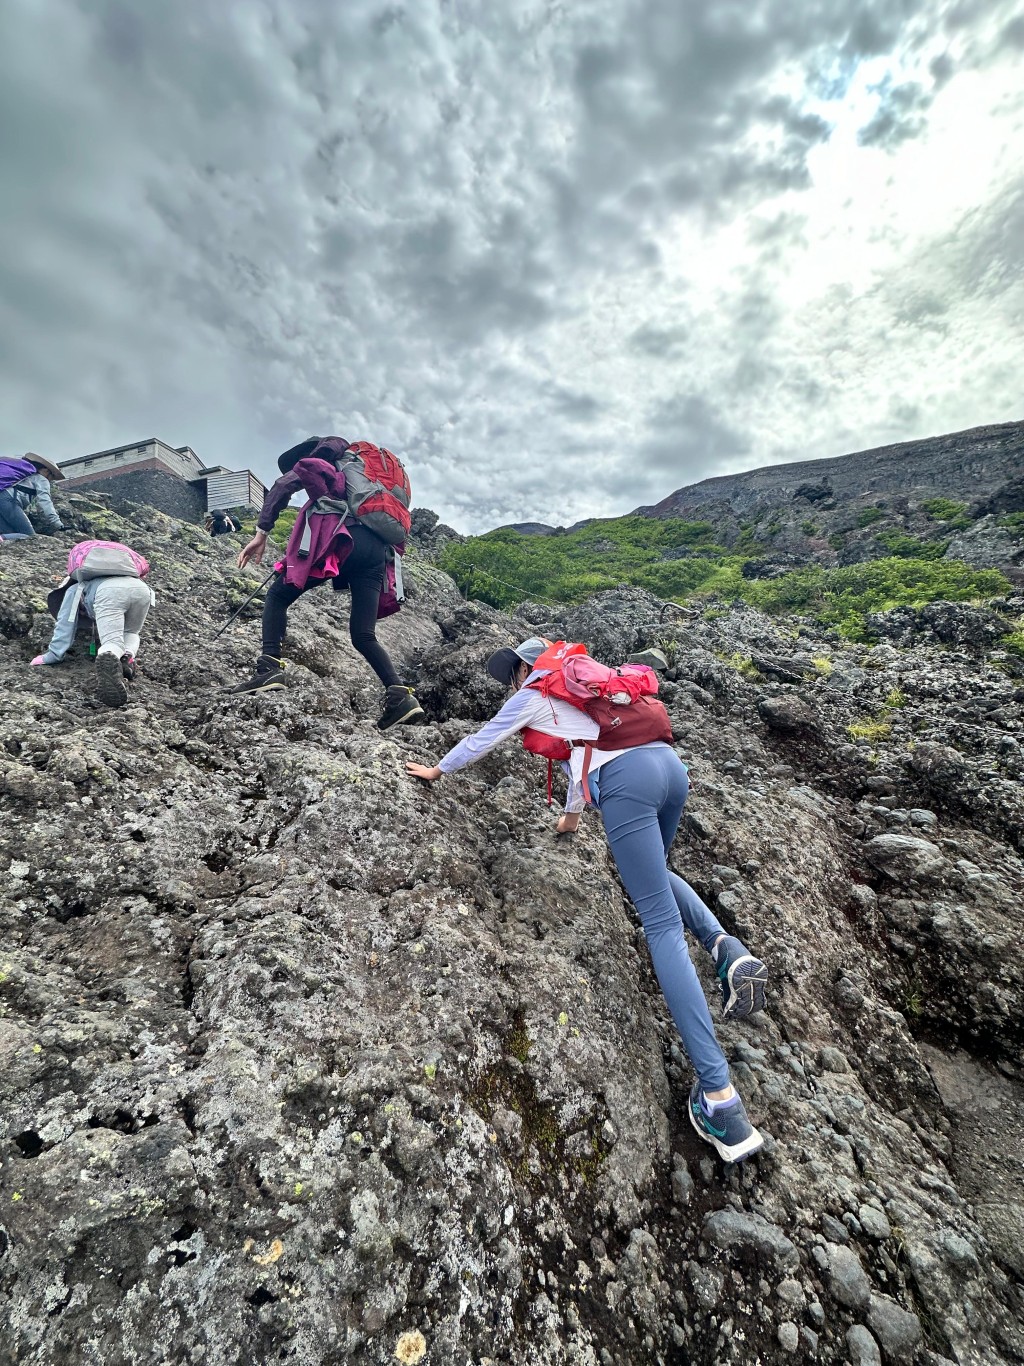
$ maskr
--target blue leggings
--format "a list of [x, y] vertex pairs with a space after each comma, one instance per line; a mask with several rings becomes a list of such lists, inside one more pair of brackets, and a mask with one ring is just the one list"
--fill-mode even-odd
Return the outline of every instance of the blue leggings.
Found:
[[672, 748], [663, 743], [631, 750], [602, 766], [596, 773], [598, 797], [608, 842], [622, 881], [642, 922], [654, 967], [670, 1011], [704, 1091], [721, 1090], [730, 1084], [728, 1064], [716, 1037], [705, 997], [689, 955], [683, 929], [684, 924], [708, 951], [725, 930], [690, 886], [667, 868], [667, 856], [689, 792], [687, 770]]
[[0, 535], [5, 540], [17, 540], [35, 536], [35, 529], [14, 495], [8, 490], [1, 490], [0, 495]]

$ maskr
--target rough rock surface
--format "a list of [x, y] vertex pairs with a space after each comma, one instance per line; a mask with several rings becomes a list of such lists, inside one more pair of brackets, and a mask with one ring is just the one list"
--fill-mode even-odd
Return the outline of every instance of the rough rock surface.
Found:
[[[0, 1194], [0, 1361], [41, 1365], [265, 1362], [546, 1366], [881, 1361], [986, 1366], [1024, 1360], [1020, 1258], [1024, 959], [1018, 912], [1024, 877], [1024, 693], [1012, 658], [915, 630], [873, 650], [738, 606], [684, 628], [633, 597], [608, 610], [607, 644], [663, 645], [670, 665], [663, 691], [696, 785], [672, 862], [769, 963], [774, 984], [766, 1016], [720, 1030], [765, 1151], [738, 1169], [723, 1167], [686, 1121], [689, 1072], [593, 815], [573, 841], [555, 840], [541, 766], [512, 746], [429, 790], [404, 777], [405, 758], [433, 759], [495, 706], [502, 694], [480, 669], [488, 651], [522, 633], [522, 622], [462, 601], [443, 574], [410, 556], [411, 603], [381, 631], [428, 706], [428, 727], [383, 738], [372, 725], [380, 689], [347, 642], [345, 606], [323, 589], [292, 609], [287, 692], [229, 701], [220, 690], [253, 662], [257, 607], [212, 645], [210, 637], [257, 580], [232, 566], [236, 546], [144, 509], [127, 521], [81, 496], [61, 503], [75, 531], [0, 551]], [[128, 539], [152, 559], [157, 596], [130, 705], [114, 713], [97, 706], [83, 653], [50, 671], [26, 667], [50, 633], [42, 598], [69, 545], [83, 533]], [[763, 720], [763, 699], [794, 699], [813, 711], [816, 738]], [[941, 867], [877, 857], [892, 835], [938, 850]], [[734, 668], [736, 650], [791, 664], [799, 684]], [[870, 740], [847, 732], [866, 718], [885, 722]], [[708, 959], [694, 952], [714, 1001]]]

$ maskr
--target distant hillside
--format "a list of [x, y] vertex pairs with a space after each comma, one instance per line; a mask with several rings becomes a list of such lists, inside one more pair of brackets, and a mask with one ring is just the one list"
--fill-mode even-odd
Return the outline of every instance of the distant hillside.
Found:
[[583, 519], [566, 528], [553, 526], [538, 522], [528, 522], [505, 524], [496, 529], [500, 531], [513, 531], [523, 535], [550, 536], [576, 531], [592, 524], [596, 519]]
[[843, 633], [863, 639], [869, 613], [896, 606], [993, 596], [1024, 579], [1024, 425], [1016, 422], [838, 458], [774, 467], [704, 480], [624, 518], [593, 520], [565, 530], [531, 522], [503, 528], [446, 548], [440, 561], [466, 594], [505, 608], [527, 600], [576, 604], [589, 594], [625, 584], [643, 587], [669, 601], [711, 596], [746, 600], [766, 610], [803, 612], [839, 626]]
[[970, 429], [925, 440], [913, 441], [831, 458], [772, 466], [708, 479], [676, 490], [657, 504], [636, 509], [639, 514], [655, 516], [685, 516], [711, 503], [726, 504], [739, 515], [760, 506], [782, 505], [801, 496], [820, 502], [832, 498], [838, 502], [883, 494], [927, 497], [936, 495], [969, 500], [985, 496], [1024, 471], [1024, 421]]

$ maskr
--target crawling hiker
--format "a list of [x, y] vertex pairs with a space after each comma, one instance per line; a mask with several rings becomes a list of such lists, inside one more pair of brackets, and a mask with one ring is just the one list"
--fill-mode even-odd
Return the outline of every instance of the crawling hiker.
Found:
[[235, 518], [231, 517], [227, 512], [221, 509], [213, 509], [204, 516], [204, 530], [213, 537], [239, 531], [240, 527]]
[[[606, 718], [614, 711], [613, 695], [605, 691], [606, 709], [591, 708], [595, 716], [565, 698], [574, 694], [564, 681], [572, 666], [565, 661], [565, 645], [533, 638], [493, 654], [486, 665], [492, 676], [515, 691], [493, 719], [455, 746], [433, 767], [407, 762], [407, 772], [430, 783], [471, 763], [519, 731], [531, 752], [559, 755], [559, 741], [569, 749], [564, 765], [570, 784], [565, 809], [556, 826], [560, 834], [575, 832], [586, 803], [600, 809], [609, 846], [623, 883], [639, 915], [662, 991], [697, 1075], [689, 1096], [689, 1115], [694, 1128], [728, 1163], [741, 1160], [760, 1149], [764, 1139], [750, 1123], [730, 1076], [684, 936], [684, 925], [712, 956], [722, 990], [724, 1014], [728, 1019], [740, 1019], [763, 1008], [768, 969], [737, 939], [729, 935], [689, 885], [667, 868], [667, 856], [689, 792], [687, 769], [670, 745], [671, 731], [661, 703], [643, 703], [641, 690], [654, 691], [655, 681], [626, 680], [627, 665], [609, 686], [633, 686], [640, 696], [629, 705], [620, 705], [611, 725], [626, 733], [622, 714], [646, 707], [649, 723], [638, 712], [631, 733], [640, 742], [618, 749], [600, 748]], [[588, 658], [591, 677], [612, 673]], [[643, 735], [659, 733], [666, 738], [643, 741]]]
[[122, 706], [128, 699], [127, 683], [135, 680], [141, 631], [155, 597], [144, 580], [150, 569], [144, 557], [123, 544], [88, 540], [73, 547], [68, 557], [68, 577], [48, 595], [47, 606], [57, 620], [47, 651], [30, 661], [33, 666], [55, 665], [62, 660], [73, 643], [82, 613], [94, 623], [99, 640], [95, 667], [98, 697], [108, 707]]
[[277, 461], [282, 474], [269, 491], [257, 523], [257, 532], [238, 557], [239, 566], [261, 563], [271, 528], [294, 494], [305, 491], [308, 500], [299, 515], [265, 602], [262, 623], [262, 650], [252, 676], [231, 691], [240, 694], [284, 688], [282, 652], [288, 609], [304, 592], [330, 580], [336, 592], [348, 587], [351, 593], [350, 634], [354, 648], [366, 659], [386, 689], [378, 729], [419, 721], [425, 716], [411, 688], [402, 682], [386, 650], [376, 638], [376, 620], [399, 609], [402, 599], [397, 573], [409, 526], [410, 485], [400, 461], [386, 450], [364, 442], [350, 443], [341, 438], [310, 438], [282, 454]]

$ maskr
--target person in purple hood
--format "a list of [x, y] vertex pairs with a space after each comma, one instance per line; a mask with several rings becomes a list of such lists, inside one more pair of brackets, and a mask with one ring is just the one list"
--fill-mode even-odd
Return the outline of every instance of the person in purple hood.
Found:
[[[330, 580], [335, 590], [351, 590], [350, 634], [354, 648], [365, 658], [386, 688], [378, 729], [385, 730], [397, 724], [421, 721], [425, 715], [410, 686], [402, 682], [391, 659], [376, 637], [376, 621], [389, 610], [381, 595], [386, 581], [388, 544], [372, 530], [350, 516], [345, 499], [345, 476], [332, 461], [318, 456], [344, 450], [348, 443], [339, 439], [310, 438], [283, 453], [277, 461], [282, 474], [269, 491], [258, 520], [256, 533], [237, 558], [240, 567], [261, 563], [271, 529], [294, 495], [304, 493], [310, 500], [297, 519], [284, 556], [266, 598], [262, 621], [262, 649], [252, 676], [230, 691], [237, 695], [284, 688], [282, 652], [288, 609], [305, 591]], [[306, 516], [315, 502], [318, 513]]]

